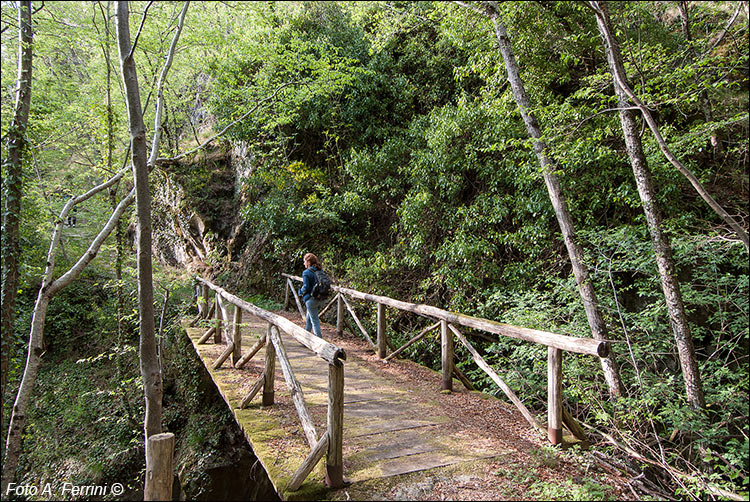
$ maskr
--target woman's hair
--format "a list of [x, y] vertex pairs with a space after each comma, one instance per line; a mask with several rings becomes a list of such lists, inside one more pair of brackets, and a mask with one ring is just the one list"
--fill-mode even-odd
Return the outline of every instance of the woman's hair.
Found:
[[312, 253], [308, 253], [304, 255], [304, 261], [308, 262], [309, 266], [318, 266], [316, 267], [322, 268], [320, 261], [317, 256]]

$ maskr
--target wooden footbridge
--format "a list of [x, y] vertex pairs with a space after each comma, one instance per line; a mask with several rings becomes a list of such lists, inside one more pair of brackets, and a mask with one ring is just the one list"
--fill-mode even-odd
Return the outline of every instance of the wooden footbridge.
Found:
[[[518, 429], [512, 441], [523, 441], [523, 436], [538, 441], [540, 431], [553, 444], [585, 438], [577, 422], [563, 409], [561, 393], [563, 351], [607, 357], [607, 343], [517, 327], [335, 286], [335, 295], [320, 315], [332, 308], [336, 308], [336, 329], [324, 325], [324, 338], [333, 339], [336, 344], [314, 336], [296, 323], [304, 323], [304, 310], [293, 283], [302, 279], [286, 274], [285, 312], [294, 300], [300, 316], [266, 311], [230, 293], [203, 278], [197, 278], [198, 318], [183, 323], [194, 347], [282, 499], [346, 498], [331, 490], [347, 487], [346, 496], [373, 481], [432, 469], [465, 465], [486, 470], [486, 462], [505, 454], [514, 447], [502, 441], [503, 431], [484, 429], [466, 418], [465, 410], [474, 410], [475, 416], [503, 411]], [[545, 429], [493, 369], [488, 365], [460, 330], [467, 328], [548, 345], [548, 415]], [[440, 332], [442, 371], [438, 374], [412, 363], [407, 373], [394, 371], [390, 362], [407, 347], [439, 328]], [[454, 340], [464, 345], [480, 368], [499, 386], [517, 410], [477, 392], [468, 392], [472, 385], [454, 364]], [[387, 354], [385, 307], [406, 311], [435, 321], [405, 345]], [[377, 304], [377, 332], [373, 342], [347, 297]], [[344, 337], [347, 311], [367, 344]], [[519, 427], [518, 411], [530, 427]], [[572, 435], [563, 437], [563, 424]], [[275, 392], [285, 385], [289, 393]]]

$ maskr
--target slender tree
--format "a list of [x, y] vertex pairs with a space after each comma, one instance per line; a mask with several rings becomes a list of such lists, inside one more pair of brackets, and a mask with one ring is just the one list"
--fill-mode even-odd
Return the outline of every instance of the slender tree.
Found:
[[22, 163], [23, 153], [27, 145], [26, 134], [31, 98], [33, 39], [31, 1], [21, 1], [18, 10], [18, 32], [19, 36], [18, 63], [14, 113], [6, 135], [6, 147], [7, 157], [2, 160], [5, 176], [2, 182], [4, 206], [2, 216], [2, 242], [0, 246], [2, 255], [2, 277], [0, 371], [0, 421], [4, 427], [2, 409], [9, 367], [10, 340], [13, 328], [19, 273], [20, 241], [19, 236], [20, 230], [19, 226], [23, 188]]
[[[662, 215], [656, 198], [650, 169], [643, 151], [640, 134], [640, 129], [626, 93], [618, 78], [614, 78], [614, 87], [618, 100], [620, 119], [627, 151], [631, 164], [656, 256], [656, 261], [680, 360], [688, 401], [693, 408], [701, 408], [705, 406], [705, 400], [690, 329], [685, 311], [673, 257], [671, 243], [662, 230]], [[617, 40], [612, 34], [608, 11], [606, 3], [593, 1], [589, 3], [596, 12], [597, 21], [603, 40], [611, 74], [625, 75], [622, 58]]]
[[[616, 83], [632, 104], [638, 108], [652, 133], [657, 144], [667, 160], [685, 176], [704, 201], [727, 223], [738, 236], [745, 247], [746, 252], [750, 252], [750, 242], [747, 231], [712, 197], [698, 179], [673, 153], [662, 136], [659, 128], [651, 112], [634, 92], [628, 83], [623, 67], [614, 66], [611, 72]], [[601, 34], [605, 41], [606, 46], [611, 47], [617, 44], [609, 25], [604, 21], [604, 15], [598, 2], [589, 2], [590, 6], [594, 9]]]
[[[542, 168], [542, 173], [555, 214], [561, 230], [590, 328], [595, 339], [600, 340], [608, 340], [608, 330], [602, 315], [588, 269], [584, 262], [583, 251], [577, 241], [573, 220], [557, 175], [554, 161], [549, 157], [541, 129], [533, 111], [530, 99], [526, 91], [505, 25], [500, 18], [498, 6], [495, 2], [483, 2], [483, 7], [479, 8], [463, 2], [457, 2], [459, 5], [470, 8], [490, 18], [494, 24], [496, 36], [506, 69], [514, 98], [519, 109], [528, 133], [533, 141], [533, 147]], [[611, 397], [616, 398], [623, 395], [624, 390], [619, 373], [619, 367], [612, 353], [609, 357], [601, 358], [602, 367]]]

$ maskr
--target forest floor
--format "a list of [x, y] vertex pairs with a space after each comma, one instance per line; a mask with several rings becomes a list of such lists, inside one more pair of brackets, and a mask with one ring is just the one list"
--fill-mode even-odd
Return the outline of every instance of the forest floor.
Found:
[[[486, 394], [468, 391], [455, 379], [453, 392], [440, 392], [441, 376], [436, 372], [406, 359], [395, 359], [385, 364], [376, 356], [367, 342], [346, 332], [340, 338], [333, 327], [323, 324], [323, 335], [326, 340], [345, 349], [348, 358], [345, 363], [344, 474], [352, 483], [345, 488], [314, 494], [330, 500], [591, 500], [633, 499], [625, 477], [602, 471], [585, 452], [551, 446], [540, 434], [533, 430], [513, 406]], [[266, 448], [273, 456], [271, 478], [287, 477], [301, 461], [307, 448], [277, 364], [276, 404], [263, 412], [286, 432], [252, 442], [261, 459]], [[284, 337], [286, 349], [318, 431], [325, 430], [327, 370], [325, 365], [290, 338]], [[262, 370], [262, 358], [257, 357], [241, 370], [230, 369], [227, 365], [211, 372], [228, 404], [238, 399]], [[216, 358], [223, 348], [219, 345], [196, 345], [205, 363]], [[248, 347], [252, 331], [257, 335], [264, 325], [244, 319], [250, 328], [243, 336], [243, 345]], [[233, 410], [239, 422], [259, 410], [257, 403], [246, 410]], [[240, 423], [250, 438], [254, 427], [267, 428], [267, 423]], [[299, 324], [304, 323], [296, 313], [276, 312]], [[311, 482], [323, 477], [322, 464], [311, 475]]]

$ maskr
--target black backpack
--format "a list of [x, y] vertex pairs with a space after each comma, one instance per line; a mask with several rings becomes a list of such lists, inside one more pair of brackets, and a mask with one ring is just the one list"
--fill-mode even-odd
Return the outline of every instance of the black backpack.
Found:
[[331, 281], [329, 277], [322, 269], [317, 269], [319, 270], [315, 270], [316, 283], [313, 287], [311, 293], [313, 297], [317, 300], [325, 300], [329, 296], [331, 289]]

